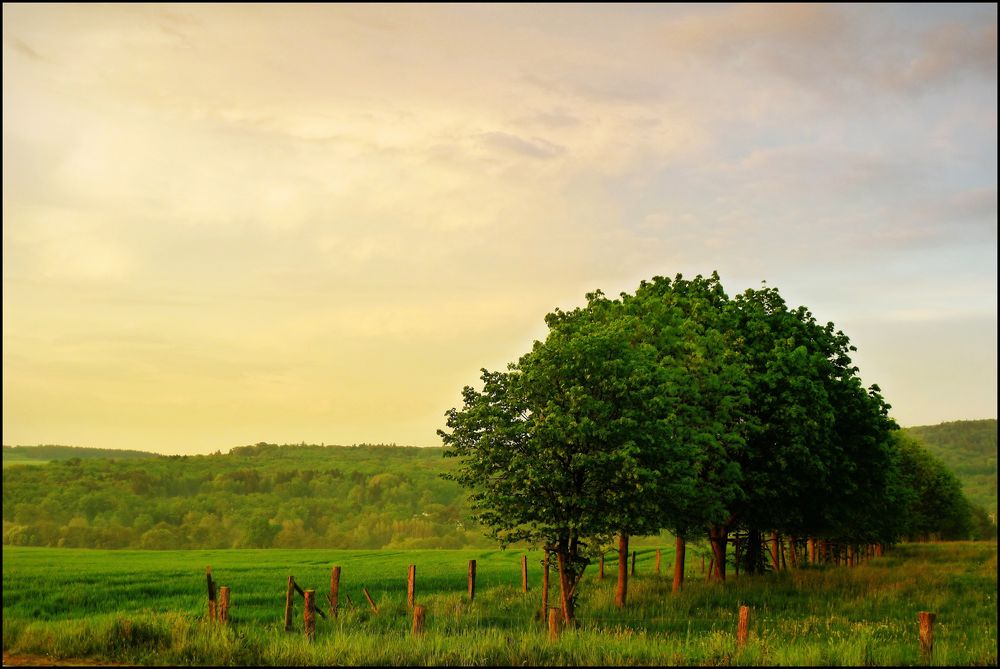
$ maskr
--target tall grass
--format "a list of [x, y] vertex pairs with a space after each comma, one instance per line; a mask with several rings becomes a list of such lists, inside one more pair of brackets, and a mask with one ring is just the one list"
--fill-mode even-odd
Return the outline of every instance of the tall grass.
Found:
[[[997, 664], [996, 544], [952, 543], [901, 546], [883, 558], [856, 568], [810, 568], [773, 575], [735, 578], [722, 585], [704, 583], [693, 560], [684, 592], [672, 595], [666, 552], [663, 576], [652, 575], [653, 551], [640, 555], [626, 610], [615, 609], [613, 568], [603, 582], [588, 572], [578, 603], [579, 624], [550, 644], [540, 615], [540, 555], [530, 554], [530, 593], [520, 592], [519, 553], [490, 551], [254, 551], [114, 552], [8, 548], [3, 554], [4, 650], [62, 657], [91, 657], [133, 664], [315, 665], [424, 664], [498, 665], [531, 664], [686, 665], [903, 665], [920, 663], [916, 615], [921, 609], [938, 612], [933, 664]], [[305, 587], [315, 588], [322, 603], [332, 564], [343, 565], [340, 615], [334, 620], [317, 620], [316, 642], [306, 643], [301, 632], [301, 598], [296, 601], [296, 632], [282, 631], [285, 581], [290, 572]], [[232, 624], [226, 629], [206, 622], [204, 566], [212, 564], [216, 582], [232, 587]], [[417, 564], [417, 601], [427, 608], [426, 634], [416, 639], [410, 635], [411, 614], [406, 604], [406, 566]], [[752, 607], [750, 640], [742, 649], [735, 644], [736, 614], [741, 603]], [[465, 596], [467, 560], [478, 560], [477, 595], [472, 603]], [[380, 607], [378, 615], [370, 611], [359, 591], [366, 586]], [[554, 586], [550, 603], [558, 604]]]

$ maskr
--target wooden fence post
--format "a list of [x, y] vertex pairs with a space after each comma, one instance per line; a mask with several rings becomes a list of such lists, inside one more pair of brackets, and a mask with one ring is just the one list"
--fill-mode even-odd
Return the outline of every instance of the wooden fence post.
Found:
[[215, 621], [217, 617], [217, 607], [215, 586], [212, 577], [211, 566], [207, 566], [206, 571], [208, 598], [208, 613], [210, 621]]
[[522, 588], [522, 592], [527, 593], [528, 591], [527, 564], [527, 556], [523, 555], [521, 557], [521, 572]]
[[292, 627], [293, 604], [293, 600], [295, 592], [295, 586], [294, 577], [290, 574], [287, 580], [286, 603], [285, 608], [284, 627], [285, 631], [291, 631]]
[[315, 640], [315, 604], [314, 600], [315, 590], [304, 590], [304, 629], [307, 640], [311, 642]]
[[413, 617], [412, 635], [421, 635], [423, 631], [426, 610], [423, 605], [416, 605], [412, 608], [414, 612]]
[[744, 605], [739, 608], [739, 616], [737, 632], [737, 645], [741, 647], [745, 645], [748, 637], [749, 617], [749, 607]]
[[407, 603], [410, 608], [414, 608], [415, 596], [415, 565], [411, 564], [408, 569], [407, 592]]
[[337, 617], [339, 601], [339, 590], [341, 571], [341, 566], [334, 566], [331, 572], [331, 576], [329, 600], [332, 619]]
[[470, 560], [468, 566], [468, 596], [470, 602], [474, 600], [476, 583], [476, 560]]
[[218, 619], [221, 624], [228, 624], [229, 618], [230, 590], [229, 586], [221, 586], [219, 589], [219, 596]]
[[919, 612], [918, 617], [920, 625], [919, 635], [922, 659], [927, 663], [930, 663], [933, 649], [933, 626], [936, 619], [936, 614], [931, 612]]
[[631, 559], [631, 563], [630, 576], [635, 576], [636, 553], [635, 549], [634, 551], [633, 549]]
[[378, 614], [378, 608], [373, 600], [366, 587], [363, 587], [363, 593], [374, 613]]
[[655, 573], [660, 576], [661, 570], [661, 550], [657, 548], [655, 556]]
[[560, 633], [561, 619], [561, 608], [553, 608], [549, 610], [548, 621], [548, 629], [549, 641], [552, 642], [557, 641]]
[[605, 555], [602, 553], [600, 557], [599, 564], [599, 569], [598, 580], [603, 580], [605, 577], [605, 572], [604, 568], [605, 564]]

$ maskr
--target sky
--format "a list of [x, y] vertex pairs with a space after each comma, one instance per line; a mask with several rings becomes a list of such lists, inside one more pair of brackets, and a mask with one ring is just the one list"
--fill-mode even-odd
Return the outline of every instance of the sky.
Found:
[[436, 432], [482, 368], [501, 369], [545, 335], [544, 314], [580, 305], [588, 291], [633, 292], [643, 278], [719, 273], [729, 295], [766, 283], [850, 336], [863, 383], [878, 384], [901, 426], [997, 416], [997, 6], [990, 5], [29, 5], [3, 4], [3, 442], [205, 453], [258, 442], [441, 444]]

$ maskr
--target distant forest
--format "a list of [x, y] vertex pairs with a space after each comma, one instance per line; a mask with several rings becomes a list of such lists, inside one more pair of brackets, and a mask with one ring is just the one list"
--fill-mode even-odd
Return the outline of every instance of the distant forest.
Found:
[[[157, 549], [257, 547], [308, 548], [441, 548], [486, 547], [493, 545], [472, 521], [462, 488], [439, 475], [454, 468], [455, 460], [442, 457], [442, 449], [371, 445], [345, 446], [260, 444], [234, 448], [226, 455], [164, 456], [138, 451], [75, 448], [63, 446], [3, 447], [3, 545]], [[903, 430], [959, 474], [973, 502], [979, 504], [977, 535], [984, 536], [982, 515], [996, 509], [996, 420], [958, 422]]]
[[463, 493], [457, 484], [439, 477], [452, 463], [442, 457], [441, 449], [364, 445], [350, 447], [264, 444], [234, 448], [227, 455], [156, 456], [152, 459], [87, 459], [80, 457], [57, 459], [43, 466], [7, 465], [3, 471], [3, 543], [9, 545], [160, 549], [254, 547], [407, 548], [454, 548], [490, 545], [479, 530], [469, 524]]
[[903, 432], [915, 437], [930, 453], [938, 458], [957, 475], [970, 502], [995, 512], [998, 504], [997, 419], [947, 422], [938, 425], [904, 428]]

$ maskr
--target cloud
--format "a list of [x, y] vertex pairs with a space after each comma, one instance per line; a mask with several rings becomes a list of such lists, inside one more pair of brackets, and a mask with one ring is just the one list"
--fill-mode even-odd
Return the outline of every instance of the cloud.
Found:
[[955, 17], [942, 23], [921, 19], [920, 13], [888, 8], [865, 11], [849, 6], [748, 4], [729, 6], [665, 21], [661, 31], [663, 49], [691, 64], [789, 80], [801, 87], [838, 95], [857, 95], [860, 89], [884, 89], [911, 93], [956, 81], [967, 75], [996, 81], [997, 50], [995, 6], [992, 19], [980, 15], [989, 9], [958, 8]]
[[933, 28], [920, 36], [917, 55], [906, 62], [897, 63], [895, 68], [888, 70], [885, 76], [890, 83], [909, 90], [924, 90], [933, 85], [967, 76], [996, 80], [997, 68], [997, 28], [995, 19], [992, 24], [964, 23], [955, 22]]
[[561, 156], [566, 153], [565, 147], [537, 138], [526, 139], [506, 132], [493, 131], [484, 133], [479, 136], [480, 141], [486, 148], [524, 157], [539, 159], [549, 159]]
[[27, 57], [32, 60], [44, 62], [48, 60], [25, 42], [22, 40], [14, 36], [10, 36], [5, 40], [14, 50], [22, 55]]

